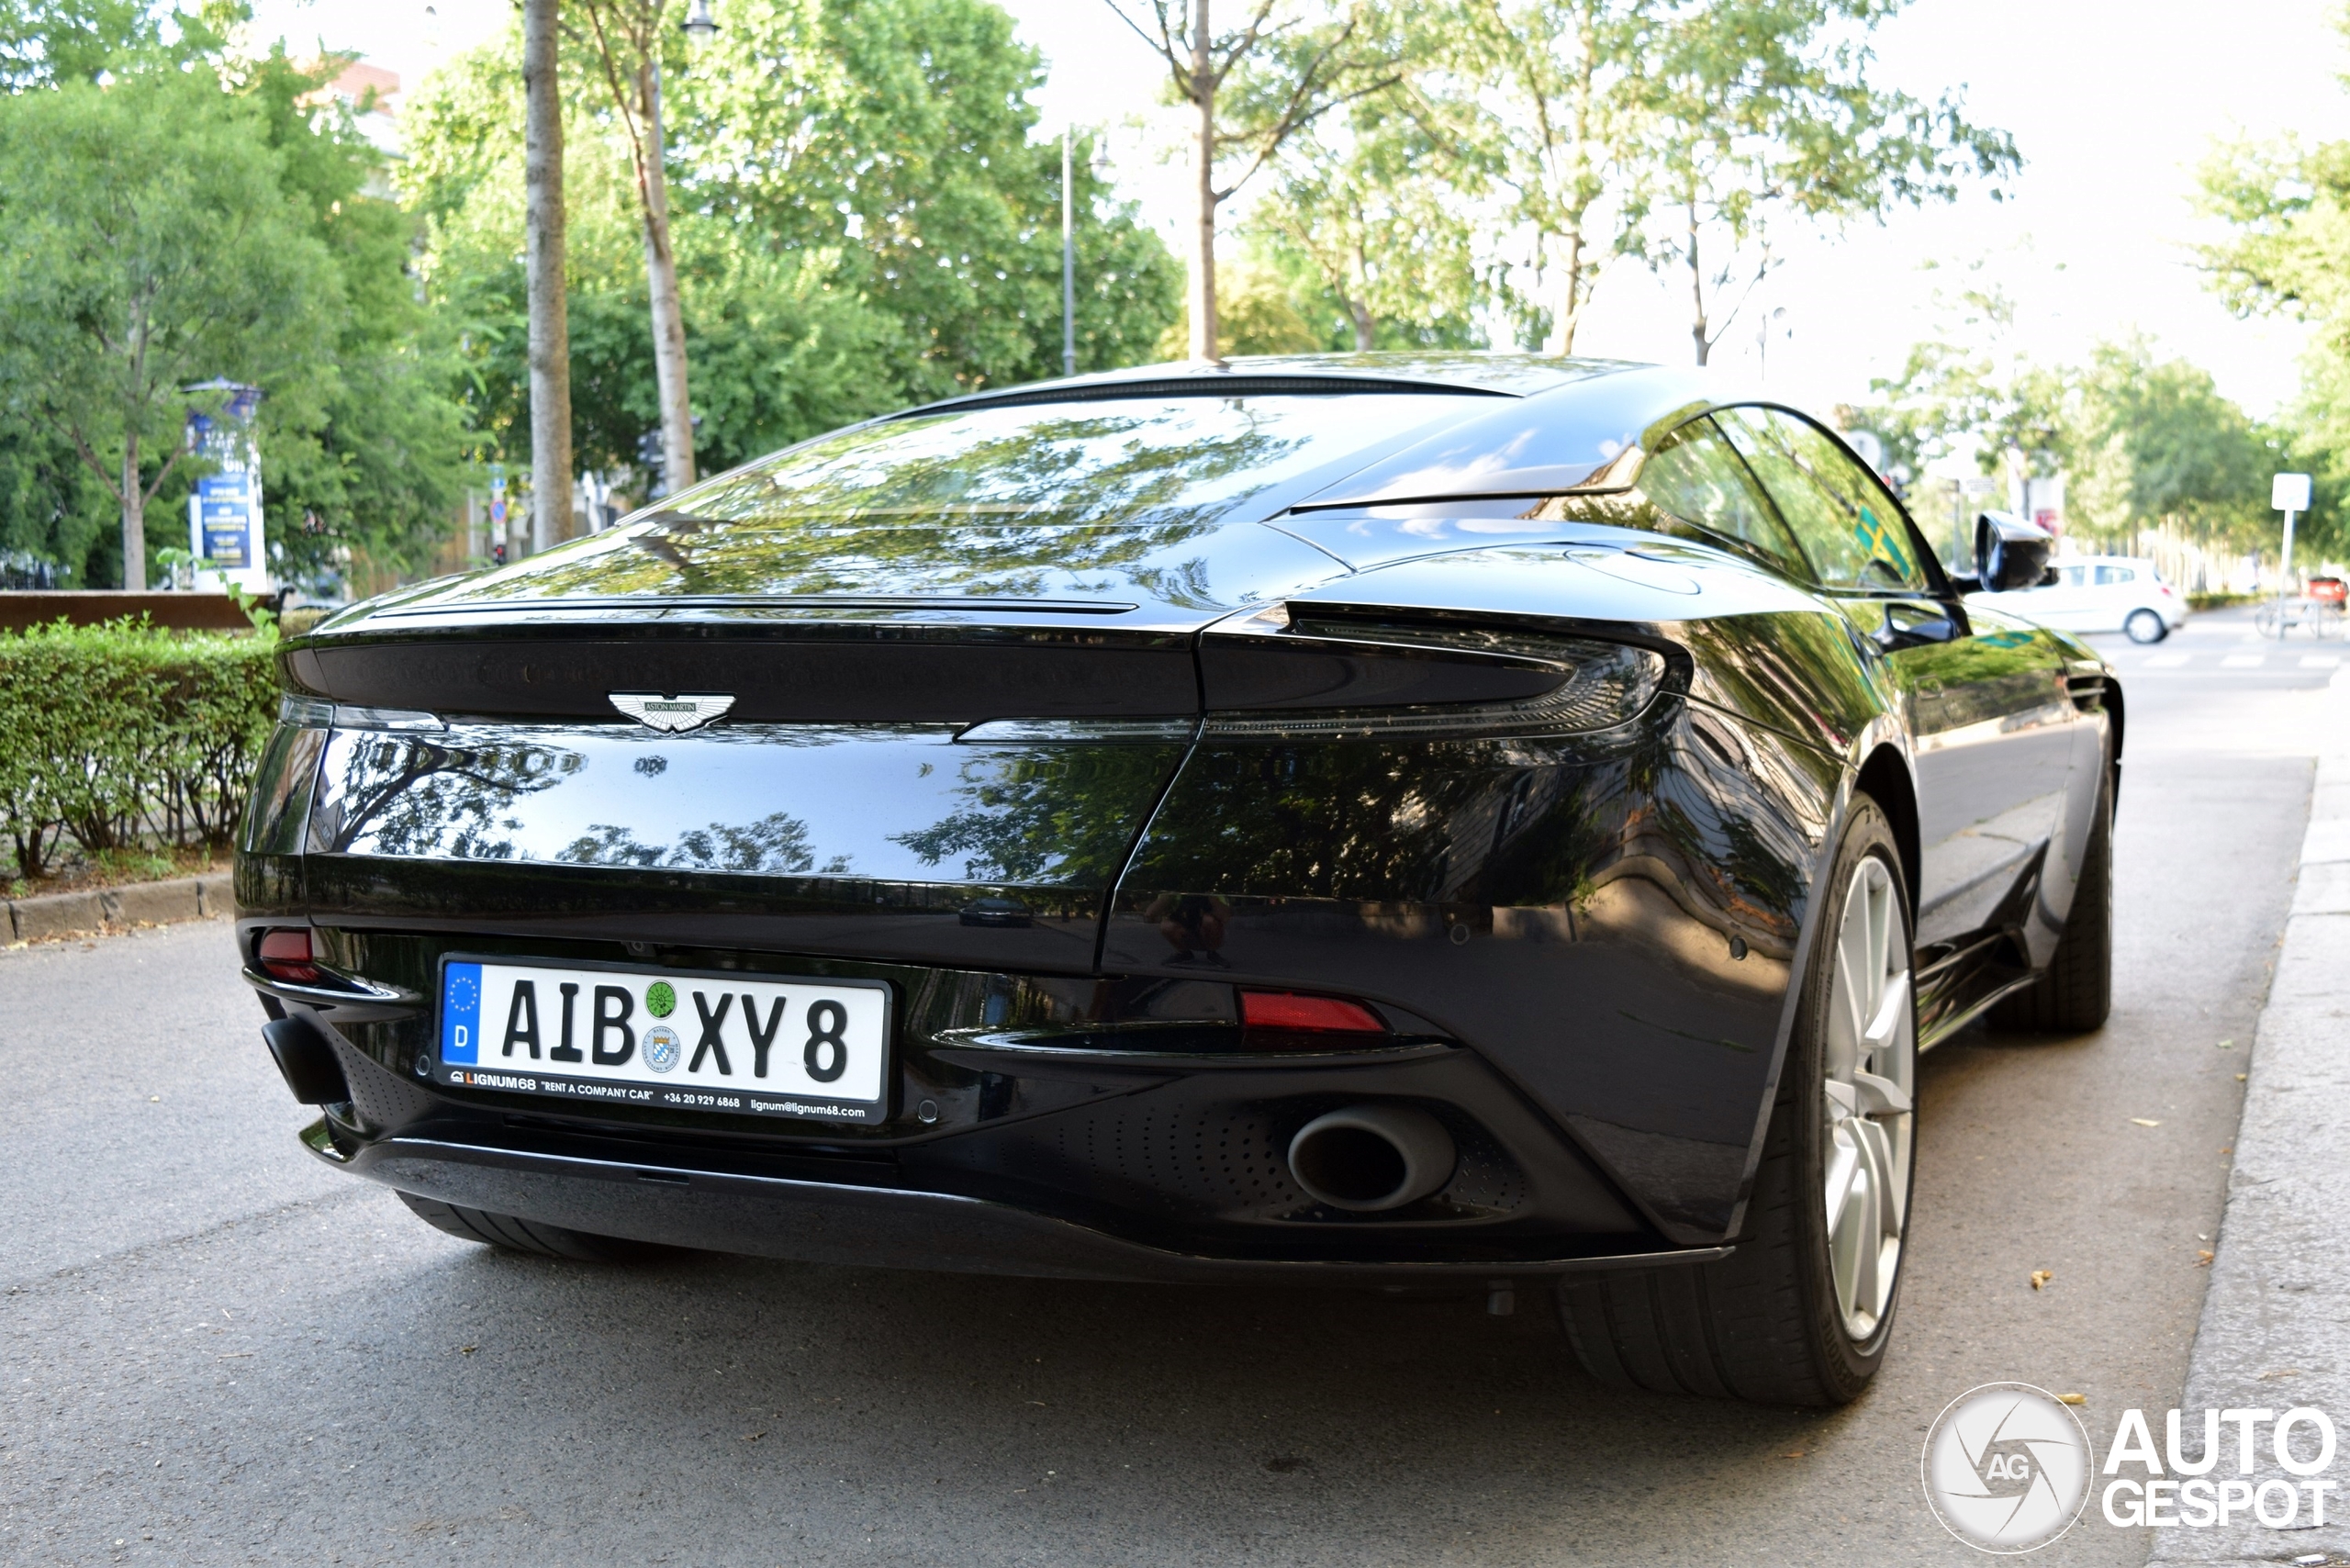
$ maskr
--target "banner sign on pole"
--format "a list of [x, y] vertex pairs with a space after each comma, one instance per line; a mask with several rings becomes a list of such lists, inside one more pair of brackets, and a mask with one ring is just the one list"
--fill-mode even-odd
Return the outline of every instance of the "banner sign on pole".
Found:
[[229, 394], [217, 415], [191, 409], [187, 420], [190, 453], [213, 469], [196, 481], [190, 501], [191, 552], [212, 565], [200, 574], [263, 594], [269, 587], [264, 548], [261, 474], [253, 426], [261, 392], [257, 387], [215, 380], [188, 389]]

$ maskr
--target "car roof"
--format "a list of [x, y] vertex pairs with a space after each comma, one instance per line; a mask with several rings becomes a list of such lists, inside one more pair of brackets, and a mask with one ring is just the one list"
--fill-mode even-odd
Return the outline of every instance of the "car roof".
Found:
[[968, 393], [905, 410], [910, 415], [965, 408], [1027, 402], [1072, 402], [1167, 394], [1248, 395], [1413, 391], [1523, 398], [1598, 376], [1649, 367], [1634, 362], [1501, 351], [1387, 351], [1262, 356], [1150, 364]]

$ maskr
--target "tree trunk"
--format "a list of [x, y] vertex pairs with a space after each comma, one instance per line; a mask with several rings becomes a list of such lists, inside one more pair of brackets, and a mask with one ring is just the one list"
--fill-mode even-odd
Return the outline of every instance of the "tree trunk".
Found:
[[673, 495], [695, 482], [696, 467], [688, 395], [686, 343], [667, 200], [658, 55], [649, 57], [641, 73], [644, 130], [638, 176], [643, 214], [666, 488]]
[[1218, 202], [1214, 185], [1215, 95], [1218, 84], [1213, 73], [1208, 0], [1195, 0], [1191, 84], [1198, 118], [1194, 149], [1197, 213], [1189, 295], [1190, 352], [1193, 360], [1221, 361], [1216, 298], [1214, 232]]
[[1371, 352], [1375, 347], [1375, 319], [1366, 302], [1368, 291], [1368, 262], [1361, 245], [1359, 241], [1353, 248], [1352, 259], [1357, 288], [1340, 291], [1340, 299], [1351, 322], [1357, 352]]
[[146, 497], [140, 481], [137, 424], [126, 420], [120, 487], [123, 562], [123, 588], [135, 592], [148, 588], [147, 559], [143, 525]]
[[1693, 313], [1691, 329], [1695, 344], [1696, 364], [1701, 367], [1707, 365], [1710, 344], [1699, 252], [1699, 228], [1694, 202], [1686, 207], [1686, 258], [1689, 274]]
[[1595, 90], [1598, 40], [1591, 6], [1585, 5], [1578, 9], [1578, 50], [1572, 118], [1573, 151], [1569, 202], [1571, 215], [1564, 232], [1567, 247], [1564, 287], [1550, 345], [1550, 351], [1561, 356], [1572, 355], [1581, 316], [1591, 288], [1585, 278], [1585, 231], [1592, 203], [1592, 144], [1595, 134]]
[[531, 410], [532, 514], [542, 521], [543, 536], [553, 543], [572, 536], [572, 462], [570, 373], [565, 286], [566, 258], [562, 107], [558, 73], [560, 0], [524, 0], [524, 77], [526, 92], [526, 263]]
[[1572, 355], [1583, 300], [1583, 225], [1579, 218], [1566, 231], [1567, 253], [1564, 267], [1565, 278], [1559, 312], [1549, 348], [1550, 352], [1562, 356]]

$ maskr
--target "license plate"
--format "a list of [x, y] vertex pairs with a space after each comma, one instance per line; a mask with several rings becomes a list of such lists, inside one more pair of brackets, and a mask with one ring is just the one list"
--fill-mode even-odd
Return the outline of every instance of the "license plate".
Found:
[[878, 1124], [886, 1114], [890, 988], [878, 981], [785, 979], [452, 958], [442, 961], [440, 1047], [431, 1076], [450, 1086], [525, 1092], [572, 1102]]

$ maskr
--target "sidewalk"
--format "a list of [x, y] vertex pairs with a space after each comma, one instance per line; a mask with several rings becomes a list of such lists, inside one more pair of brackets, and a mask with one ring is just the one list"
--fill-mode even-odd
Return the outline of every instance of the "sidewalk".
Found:
[[[2296, 896], [2249, 1063], [2248, 1089], [2216, 1256], [2180, 1409], [2194, 1430], [2204, 1409], [2317, 1407], [2334, 1418], [2345, 1440], [2331, 1474], [2343, 1477], [2350, 1452], [2350, 1051], [2344, 1051], [2345, 1021], [2350, 1021], [2350, 670], [2336, 675], [2316, 706], [2318, 770]], [[2268, 1530], [2255, 1524], [2156, 1530], [2150, 1562], [2244, 1565], [2350, 1562], [2350, 1498], [2337, 1495], [2322, 1527]], [[2254, 1483], [2287, 1477], [2264, 1444]], [[2148, 1410], [2149, 1422], [2161, 1441], [2163, 1412]]]

